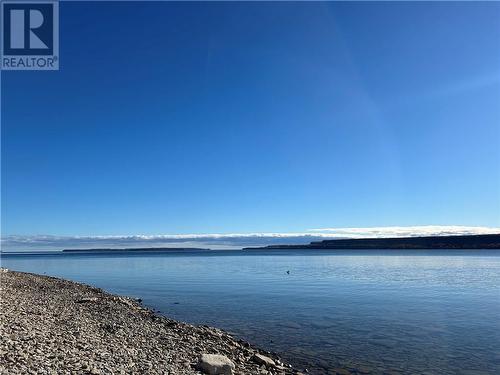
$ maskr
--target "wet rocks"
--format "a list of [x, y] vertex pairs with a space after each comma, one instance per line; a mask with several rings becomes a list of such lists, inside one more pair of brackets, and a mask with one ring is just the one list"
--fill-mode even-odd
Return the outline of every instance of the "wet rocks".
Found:
[[226, 356], [217, 354], [202, 354], [199, 360], [198, 364], [198, 368], [207, 374], [212, 375], [220, 375], [218, 374], [227, 375], [232, 375], [235, 367], [234, 363], [230, 360]]
[[352, 373], [346, 369], [342, 368], [336, 368], [334, 369], [333, 369], [337, 375], [349, 375]]

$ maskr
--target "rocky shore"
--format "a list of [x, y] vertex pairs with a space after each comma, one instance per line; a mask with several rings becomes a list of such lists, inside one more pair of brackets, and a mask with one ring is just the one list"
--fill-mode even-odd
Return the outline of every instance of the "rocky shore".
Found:
[[281, 362], [277, 356], [254, 347], [218, 329], [206, 326], [195, 326], [165, 318], [142, 306], [139, 301], [106, 293], [100, 289], [61, 279], [1, 269], [0, 276], [0, 374], [219, 374], [301, 374]]

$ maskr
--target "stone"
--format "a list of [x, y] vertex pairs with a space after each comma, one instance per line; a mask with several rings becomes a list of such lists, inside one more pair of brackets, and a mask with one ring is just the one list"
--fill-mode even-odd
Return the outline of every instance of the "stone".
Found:
[[96, 302], [97, 300], [97, 298], [95, 297], [86, 297], [82, 298], [78, 300], [76, 300], [76, 303], [81, 303]]
[[268, 357], [261, 354], [256, 353], [253, 357], [253, 361], [260, 365], [264, 365], [266, 367], [271, 367], [275, 366], [275, 364], [274, 360]]
[[210, 375], [232, 375], [235, 367], [234, 363], [230, 359], [225, 356], [217, 354], [202, 354], [199, 360], [198, 364], [198, 368], [204, 372]]
[[359, 366], [358, 365], [357, 370], [360, 374], [370, 374], [372, 372], [371, 368], [370, 368], [366, 366]]

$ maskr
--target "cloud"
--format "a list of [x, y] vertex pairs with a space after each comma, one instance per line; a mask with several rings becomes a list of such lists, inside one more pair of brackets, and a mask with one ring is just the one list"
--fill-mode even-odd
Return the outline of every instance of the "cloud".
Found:
[[310, 232], [326, 234], [330, 234], [335, 236], [352, 238], [381, 237], [402, 237], [442, 235], [464, 235], [500, 233], [500, 228], [492, 227], [466, 226], [447, 226], [430, 225], [426, 226], [401, 226], [379, 227], [355, 228], [331, 228], [309, 229]]
[[59, 250], [67, 248], [94, 248], [98, 247], [107, 248], [140, 247], [202, 247], [216, 249], [232, 249], [250, 246], [262, 246], [270, 244], [284, 244], [291, 243], [304, 244], [327, 237], [332, 237], [328, 234], [300, 233], [257, 233], [239, 234], [178, 234], [156, 235], [94, 236], [68, 236], [36, 235], [28, 236], [10, 235], [2, 237], [2, 250], [7, 251], [36, 250]]
[[6, 235], [1, 238], [2, 251], [17, 251], [60, 250], [68, 248], [113, 248], [136, 247], [200, 247], [216, 249], [232, 249], [250, 246], [263, 246], [273, 244], [306, 244], [310, 242], [331, 238], [396, 237], [431, 235], [454, 235], [500, 233], [500, 228], [464, 226], [416, 226], [400, 227], [395, 226], [391, 227], [345, 228], [329, 228], [311, 229], [305, 232], [297, 233], [241, 233], [219, 234], [176, 234], [154, 235], [135, 235], [83, 236], [28, 235]]
[[391, 101], [396, 104], [411, 105], [415, 105], [415, 103], [426, 103], [439, 101], [449, 99], [456, 96], [467, 95], [475, 95], [482, 90], [489, 89], [497, 89], [500, 85], [500, 71], [493, 71], [488, 74], [481, 75], [473, 77], [468, 77], [458, 81], [450, 82], [437, 83], [428, 89], [420, 91], [413, 91], [405, 95], [400, 95], [393, 97]]
[[479, 76], [467, 79], [450, 84], [446, 86], [443, 86], [428, 94], [429, 99], [435, 99], [443, 97], [448, 97], [456, 95], [460, 95], [466, 93], [473, 93], [476, 91], [486, 88], [494, 87], [500, 84], [500, 72], [493, 72], [492, 74]]

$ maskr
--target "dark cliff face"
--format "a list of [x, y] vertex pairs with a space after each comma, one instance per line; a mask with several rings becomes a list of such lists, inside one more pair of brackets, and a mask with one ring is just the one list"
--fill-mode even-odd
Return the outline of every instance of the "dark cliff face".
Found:
[[447, 236], [411, 237], [399, 238], [375, 238], [353, 239], [337, 239], [312, 242], [308, 245], [274, 245], [265, 247], [259, 249], [291, 249], [295, 248], [308, 249], [500, 249], [500, 234], [488, 234], [485, 235]]

